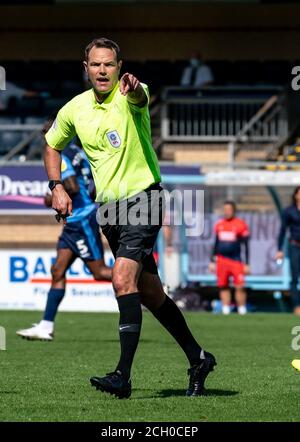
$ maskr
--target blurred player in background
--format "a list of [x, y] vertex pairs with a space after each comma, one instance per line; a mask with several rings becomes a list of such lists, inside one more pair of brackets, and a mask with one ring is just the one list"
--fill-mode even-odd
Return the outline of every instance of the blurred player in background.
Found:
[[292, 197], [292, 203], [290, 206], [283, 210], [281, 221], [281, 226], [278, 238], [278, 250], [276, 254], [276, 260], [282, 260], [284, 257], [283, 248], [287, 230], [289, 230], [289, 242], [288, 253], [290, 260], [291, 283], [290, 287], [293, 307], [295, 315], [300, 315], [300, 294], [298, 290], [298, 285], [300, 273], [300, 186], [295, 188]]
[[[236, 216], [236, 204], [232, 201], [225, 201], [223, 208], [223, 219], [221, 219], [215, 224], [214, 228], [216, 236], [212, 256], [211, 262], [209, 267], [211, 272], [216, 272], [217, 278], [217, 283], [220, 290], [220, 298], [222, 302], [222, 310], [223, 314], [229, 314], [231, 311], [231, 293], [229, 285], [232, 276], [235, 289], [235, 298], [239, 314], [246, 314], [247, 310], [246, 306], [247, 296], [244, 287], [244, 276], [250, 272], [249, 263], [249, 248], [248, 244], [249, 238], [249, 229], [245, 221]], [[241, 255], [241, 248], [242, 244], [245, 250], [245, 264], [242, 260]]]
[[[17, 335], [27, 339], [52, 341], [54, 334], [54, 321], [60, 303], [65, 295], [66, 279], [66, 273], [77, 257], [81, 258], [96, 280], [111, 280], [111, 269], [105, 265], [103, 255], [103, 248], [98, 224], [96, 218], [97, 207], [92, 198], [93, 188], [93, 181], [90, 166], [82, 149], [73, 141], [66, 148], [62, 156], [61, 169], [61, 177], [64, 188], [72, 200], [73, 204], [72, 216], [67, 218], [57, 245], [57, 258], [51, 269], [52, 281], [43, 318], [39, 323], [30, 328], [17, 331]], [[49, 208], [52, 204], [52, 195], [48, 193], [45, 197], [45, 203]]]

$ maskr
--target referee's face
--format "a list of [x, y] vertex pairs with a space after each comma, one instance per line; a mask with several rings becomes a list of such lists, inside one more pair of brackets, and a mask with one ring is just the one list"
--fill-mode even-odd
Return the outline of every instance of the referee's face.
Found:
[[107, 48], [101, 48], [93, 47], [89, 53], [88, 61], [84, 62], [84, 66], [96, 95], [100, 97], [109, 93], [115, 86], [118, 81], [119, 74], [122, 62], [121, 61], [117, 62], [116, 56], [115, 52], [111, 49]]

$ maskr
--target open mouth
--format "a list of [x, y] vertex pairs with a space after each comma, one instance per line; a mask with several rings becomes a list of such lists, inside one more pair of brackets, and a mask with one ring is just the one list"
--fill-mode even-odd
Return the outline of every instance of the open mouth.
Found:
[[97, 78], [97, 83], [104, 84], [110, 81], [109, 80], [108, 78], [107, 78]]

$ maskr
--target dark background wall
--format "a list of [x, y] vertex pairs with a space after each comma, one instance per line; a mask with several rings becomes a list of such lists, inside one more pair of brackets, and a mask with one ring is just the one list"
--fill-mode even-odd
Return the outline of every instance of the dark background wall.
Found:
[[52, 59], [77, 60], [81, 58], [84, 47], [94, 36], [107, 36], [114, 39], [120, 43], [125, 58], [133, 60], [186, 59], [194, 49], [201, 51], [207, 59], [224, 59], [233, 60], [254, 59], [258, 60], [279, 59], [298, 59], [300, 43], [300, 4], [275, 4], [270, 5], [254, 4], [217, 5], [191, 4], [137, 4], [117, 5], [112, 3], [100, 5], [60, 5], [0, 6], [0, 60], [17, 60]]

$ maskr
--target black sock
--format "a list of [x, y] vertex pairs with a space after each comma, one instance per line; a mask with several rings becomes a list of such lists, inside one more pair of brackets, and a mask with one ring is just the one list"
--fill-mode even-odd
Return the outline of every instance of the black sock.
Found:
[[121, 371], [124, 377], [128, 380], [130, 377], [130, 372], [133, 360], [139, 340], [142, 321], [142, 313], [139, 293], [131, 293], [133, 294], [124, 295], [117, 298], [120, 313], [119, 330], [121, 353], [120, 359], [116, 369]]
[[152, 311], [153, 314], [158, 320], [169, 332], [174, 338], [183, 350], [185, 353], [191, 365], [199, 364], [199, 360], [203, 354], [201, 355], [202, 348], [196, 341], [189, 329], [186, 322], [184, 317], [180, 310], [172, 299], [167, 296], [164, 302], [157, 310]]

